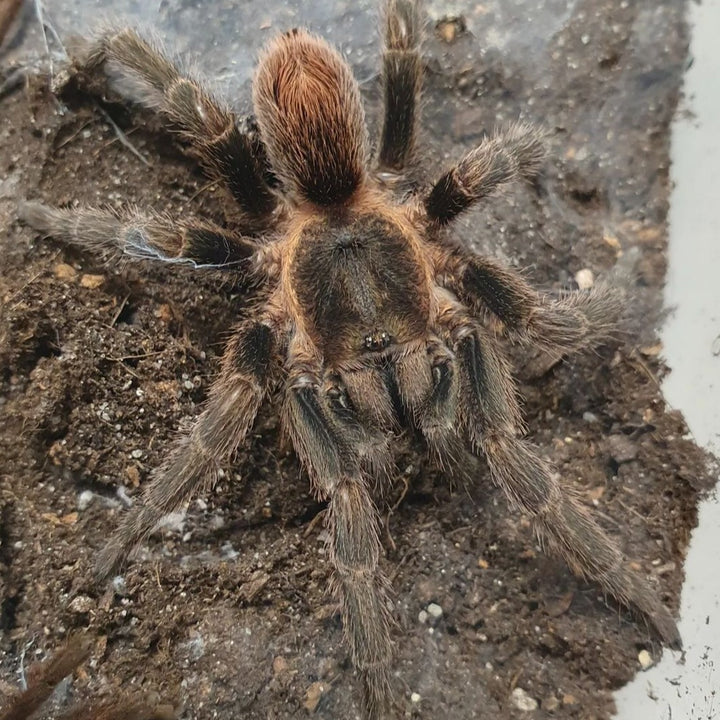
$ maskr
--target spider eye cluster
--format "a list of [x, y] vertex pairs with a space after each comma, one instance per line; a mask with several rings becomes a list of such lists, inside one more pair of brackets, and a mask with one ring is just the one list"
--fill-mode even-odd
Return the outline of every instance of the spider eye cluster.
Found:
[[384, 330], [380, 332], [372, 333], [365, 336], [364, 343], [365, 348], [372, 351], [379, 351], [388, 347], [392, 341], [390, 334]]

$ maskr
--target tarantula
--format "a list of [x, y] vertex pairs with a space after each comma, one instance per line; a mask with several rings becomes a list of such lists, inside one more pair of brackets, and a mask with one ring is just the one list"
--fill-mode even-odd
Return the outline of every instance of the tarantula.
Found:
[[130, 511], [97, 560], [97, 575], [106, 577], [164, 516], [216, 481], [219, 469], [243, 443], [270, 388], [282, 387], [282, 421], [318, 495], [328, 503], [326, 515], [335, 592], [340, 602], [345, 635], [354, 663], [364, 676], [369, 713], [375, 716], [388, 706], [392, 618], [378, 532], [378, 512], [370, 491], [371, 481], [389, 471], [392, 462], [391, 431], [404, 424], [419, 433], [442, 466], [452, 468], [464, 452], [485, 457], [492, 477], [513, 507], [530, 516], [541, 542], [560, 554], [574, 571], [593, 580], [621, 603], [640, 612], [669, 646], [681, 644], [674, 620], [653, 591], [581, 503], [526, 440], [514, 384], [502, 348], [480, 318], [488, 310], [511, 337], [552, 353], [574, 352], [602, 339], [618, 313], [618, 297], [608, 288], [550, 298], [530, 287], [516, 272], [457, 243], [447, 231], [457, 216], [503, 184], [536, 175], [544, 156], [541, 134], [519, 123], [482, 141], [428, 188], [396, 200], [384, 180], [403, 175], [415, 158], [422, 66], [419, 52], [421, 21], [417, 0], [386, 0], [382, 53], [384, 117], [376, 154], [372, 159], [358, 85], [342, 56], [320, 38], [298, 28], [274, 38], [262, 53], [252, 86], [256, 123], [245, 123], [134, 29], [109, 32], [94, 44], [83, 64], [86, 71], [105, 66], [140, 103], [155, 109], [180, 131], [211, 178], [224, 184], [243, 212], [241, 220], [230, 228], [133, 210], [55, 209], [30, 202], [21, 214], [35, 229], [96, 251], [120, 251], [130, 257], [215, 267], [256, 276], [264, 282], [263, 303], [253, 317], [240, 322], [228, 344], [219, 375], [192, 430], [178, 440], [166, 463], [155, 471], [139, 505]]

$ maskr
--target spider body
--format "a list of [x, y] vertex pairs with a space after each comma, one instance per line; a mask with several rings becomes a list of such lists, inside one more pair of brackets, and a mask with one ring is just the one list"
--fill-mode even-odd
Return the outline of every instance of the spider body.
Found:
[[192, 430], [180, 438], [98, 558], [97, 575], [105, 578], [166, 514], [215, 482], [221, 464], [231, 461], [272, 387], [281, 389], [283, 423], [319, 497], [325, 499], [333, 587], [340, 603], [345, 634], [354, 663], [364, 676], [368, 710], [372, 717], [386, 712], [391, 700], [390, 675], [393, 618], [378, 534], [378, 513], [369, 487], [392, 472], [392, 431], [406, 425], [422, 436], [432, 456], [446, 469], [461, 467], [468, 456], [485, 456], [492, 480], [501, 488], [513, 508], [528, 514], [541, 541], [570, 565], [647, 620], [668, 645], [681, 643], [670, 613], [572, 491], [525, 439], [515, 387], [501, 345], [481, 319], [488, 311], [511, 338], [554, 353], [577, 351], [605, 338], [621, 308], [617, 294], [605, 288], [550, 298], [530, 287], [519, 274], [456, 243], [448, 232], [456, 216], [503, 184], [535, 175], [544, 155], [540, 135], [527, 125], [516, 125], [481, 142], [428, 188], [405, 200], [395, 199], [382, 178], [412, 171], [421, 80], [419, 7], [415, 0], [387, 0], [383, 56], [384, 119], [376, 153], [371, 155], [358, 87], [345, 60], [323, 40], [298, 29], [274, 39], [261, 57], [252, 90], [257, 123], [243, 122], [133, 29], [104, 34], [81, 63], [83, 72], [97, 72], [106, 64], [139, 101], [158, 110], [180, 132], [211, 177], [225, 186], [244, 214], [239, 223], [228, 228], [137, 211], [61, 210], [30, 202], [21, 210], [26, 221], [38, 229], [96, 251], [120, 252], [135, 258], [218, 266], [233, 272], [255, 273], [264, 285], [264, 304], [236, 328], [224, 355], [221, 371]]
[[290, 259], [289, 279], [307, 325], [307, 331], [330, 367], [353, 366], [382, 351], [391, 352], [413, 342], [421, 341], [427, 332], [429, 308], [429, 293], [423, 265], [401, 228], [379, 214], [342, 213], [313, 224], [302, 233], [294, 254]]

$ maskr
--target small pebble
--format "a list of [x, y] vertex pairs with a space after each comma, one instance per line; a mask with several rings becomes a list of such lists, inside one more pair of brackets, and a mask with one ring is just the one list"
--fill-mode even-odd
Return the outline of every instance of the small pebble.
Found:
[[69, 610], [74, 613], [83, 614], [90, 612], [94, 607], [94, 602], [89, 596], [79, 595], [72, 600], [69, 605]]
[[54, 267], [54, 273], [56, 278], [60, 280], [65, 280], [67, 281], [75, 279], [77, 275], [77, 271], [73, 267], [69, 265], [64, 263], [60, 263]]
[[305, 694], [305, 698], [303, 704], [304, 706], [309, 712], [314, 713], [318, 706], [320, 700], [326, 689], [325, 684], [320, 682], [313, 682], [308, 688]]
[[81, 286], [88, 289], [96, 289], [102, 285], [105, 279], [104, 275], [85, 274], [81, 277], [80, 284]]
[[413, 692], [410, 697], [412, 703], [416, 704], [420, 702], [421, 701], [421, 697], [417, 692]]
[[634, 460], [638, 454], [638, 445], [625, 435], [616, 434], [611, 436], [607, 439], [607, 443], [610, 454], [617, 464], [622, 464]]
[[427, 612], [431, 617], [435, 619], [439, 619], [443, 614], [442, 607], [435, 603], [430, 603], [427, 607]]
[[83, 490], [78, 496], [77, 502], [77, 506], [79, 511], [83, 511], [87, 509], [94, 497], [94, 493], [90, 490]]
[[551, 712], [555, 711], [558, 708], [560, 704], [558, 699], [554, 696], [550, 696], [542, 701], [542, 709]]
[[585, 268], [578, 271], [575, 275], [575, 280], [580, 290], [587, 290], [593, 287], [594, 283], [594, 275], [591, 269]]
[[517, 687], [512, 691], [511, 698], [513, 703], [519, 710], [526, 711], [531, 711], [536, 710], [539, 706], [538, 702], [527, 693], [524, 689]]
[[421, 610], [418, 614], [418, 621], [422, 624], [426, 623], [428, 619], [428, 614], [425, 610]]
[[654, 661], [650, 653], [646, 650], [641, 650], [638, 655], [638, 660], [642, 669], [646, 670], [654, 665]]
[[449, 44], [453, 43], [461, 33], [466, 32], [467, 28], [465, 20], [461, 15], [454, 17], [447, 17], [440, 20], [436, 26], [436, 33], [443, 41]]

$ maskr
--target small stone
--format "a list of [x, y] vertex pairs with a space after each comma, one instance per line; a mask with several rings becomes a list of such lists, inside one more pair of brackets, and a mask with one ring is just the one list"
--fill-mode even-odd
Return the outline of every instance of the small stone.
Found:
[[276, 656], [273, 660], [273, 665], [272, 663], [273, 670], [273, 674], [277, 676], [284, 673], [288, 670], [288, 662], [284, 657], [280, 656]]
[[144, 451], [141, 449], [136, 449], [131, 452], [131, 457], [134, 459], [139, 459], [143, 457]]
[[578, 271], [575, 275], [575, 280], [580, 290], [588, 290], [593, 287], [594, 283], [594, 275], [591, 269], [585, 268]]
[[327, 689], [325, 684], [321, 682], [313, 682], [306, 691], [303, 705], [308, 711], [314, 713], [317, 708], [321, 698]]
[[69, 605], [69, 610], [74, 613], [83, 614], [90, 612], [94, 607], [94, 602], [89, 596], [79, 595], [72, 600]]
[[422, 624], [426, 623], [428, 619], [428, 614], [425, 610], [421, 610], [418, 614], [418, 621]]
[[609, 437], [607, 441], [609, 452], [612, 458], [616, 463], [621, 464], [634, 460], [638, 454], [638, 448], [637, 444], [624, 435], [617, 434]]
[[77, 271], [70, 265], [63, 263], [59, 263], [54, 268], [54, 274], [57, 279], [66, 281], [70, 281], [75, 279], [77, 275]]
[[96, 289], [102, 285], [105, 279], [104, 275], [85, 274], [81, 277], [80, 284], [81, 286], [88, 289]]
[[130, 465], [125, 468], [125, 473], [132, 487], [137, 488], [140, 483], [140, 473], [135, 465]]
[[77, 506], [79, 511], [83, 511], [87, 509], [94, 497], [94, 493], [90, 490], [83, 490], [78, 496], [77, 502]]
[[529, 712], [535, 710], [539, 707], [539, 703], [533, 698], [523, 689], [519, 687], [517, 687], [512, 691], [511, 698], [513, 705], [520, 710]]
[[455, 16], [453, 17], [447, 17], [440, 19], [436, 25], [436, 32], [439, 38], [449, 44], [453, 43], [461, 33], [466, 32], [467, 28], [465, 20], [462, 16]]
[[171, 307], [167, 304], [161, 304], [155, 309], [154, 314], [162, 323], [169, 324], [173, 320], [174, 316]]
[[481, 557], [482, 558], [478, 558], [477, 562], [477, 566], [482, 569], [488, 569], [489, 565], [488, 561]]
[[642, 669], [647, 670], [654, 665], [654, 661], [650, 653], [646, 650], [641, 650], [638, 655], [638, 660]]
[[435, 603], [430, 603], [427, 607], [427, 612], [432, 618], [436, 620], [443, 616], [443, 611], [442, 607]]
[[411, 702], [415, 704], [419, 703], [421, 700], [421, 696], [417, 692], [413, 692], [410, 697]]
[[652, 345], [641, 347], [640, 352], [643, 356], [651, 358], [656, 357], [662, 352], [663, 346], [662, 342], [658, 342]]
[[617, 251], [621, 250], [621, 244], [617, 237], [609, 233], [605, 233], [603, 236], [603, 240], [608, 246]]
[[576, 704], [577, 701], [574, 695], [570, 694], [564, 694], [562, 700], [563, 704], [566, 705], [572, 705]]
[[554, 696], [550, 696], [542, 701], [542, 708], [547, 711], [552, 712], [558, 708], [560, 704], [558, 699]]

